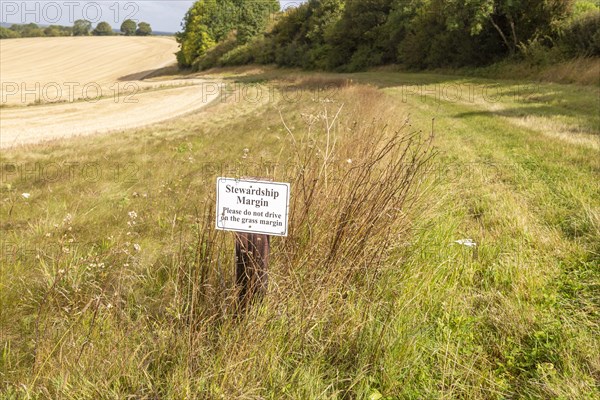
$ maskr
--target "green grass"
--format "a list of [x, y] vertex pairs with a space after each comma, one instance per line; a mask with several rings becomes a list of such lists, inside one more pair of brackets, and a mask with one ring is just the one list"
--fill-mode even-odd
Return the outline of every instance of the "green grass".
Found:
[[[1, 207], [3, 254], [0, 272], [0, 398], [81, 399], [161, 398], [386, 399], [525, 398], [600, 399], [600, 187], [598, 87], [467, 78], [448, 75], [377, 72], [340, 75], [278, 70], [248, 72], [216, 71], [212, 73], [238, 89], [277, 88], [260, 101], [230, 98], [205, 110], [148, 128], [3, 151]], [[290, 238], [273, 240], [269, 294], [242, 319], [234, 316], [232, 236], [211, 228], [216, 176], [266, 176], [292, 183], [292, 214]], [[430, 157], [425, 144], [402, 141], [415, 131], [426, 141], [433, 120], [435, 156], [412, 173], [410, 158], [395, 170], [389, 168], [405, 149], [420, 157]], [[400, 140], [388, 157], [368, 168], [389, 136]], [[303, 91], [299, 102], [284, 101], [289, 86]], [[479, 94], [484, 90], [500, 91], [494, 102]], [[445, 94], [460, 85], [461, 100]], [[474, 239], [476, 247], [462, 246], [455, 240]], [[343, 103], [339, 118], [331, 122]]]

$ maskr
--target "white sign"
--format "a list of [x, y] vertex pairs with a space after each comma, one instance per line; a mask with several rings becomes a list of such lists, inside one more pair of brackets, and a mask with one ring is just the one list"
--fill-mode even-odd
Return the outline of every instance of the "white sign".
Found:
[[216, 217], [216, 229], [280, 236], [287, 236], [288, 228], [288, 216], [290, 187], [289, 183], [283, 183], [255, 180], [242, 180], [231, 178], [217, 178]]

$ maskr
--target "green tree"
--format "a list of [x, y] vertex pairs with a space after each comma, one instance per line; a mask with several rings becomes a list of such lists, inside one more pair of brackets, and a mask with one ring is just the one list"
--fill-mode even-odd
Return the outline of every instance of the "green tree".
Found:
[[108, 22], [102, 22], [99, 23], [95, 29], [93, 30], [92, 34], [96, 36], [110, 36], [114, 34], [113, 30], [111, 26]]
[[44, 29], [44, 36], [49, 37], [55, 37], [62, 36], [62, 33], [59, 26], [53, 25], [50, 26]]
[[31, 37], [43, 37], [72, 36], [72, 29], [73, 28], [59, 25], [51, 25], [43, 29], [33, 22], [28, 24], [13, 24], [9, 29], [3, 28], [2, 33], [2, 38]]
[[277, 23], [271, 32], [267, 35], [266, 40], [274, 50], [271, 59], [263, 59], [264, 62], [275, 62], [281, 65], [309, 68], [329, 68], [328, 59], [332, 49], [328, 42], [332, 30], [341, 18], [345, 4], [345, 0], [309, 0], [308, 2], [287, 12]]
[[[275, 24], [268, 24], [269, 13], [278, 6], [271, 0], [197, 0], [185, 16], [182, 31], [177, 36], [180, 46], [178, 61], [181, 66], [217, 65], [223, 63], [258, 62], [300, 67], [345, 70], [358, 70], [381, 64], [400, 63], [419, 68], [474, 65], [484, 65], [518, 53], [529, 54], [528, 48], [546, 49], [558, 43], [566, 47], [568, 30], [569, 43], [575, 43], [588, 54], [595, 54], [597, 37], [592, 18], [584, 24], [566, 25], [570, 19], [573, 0], [308, 0], [298, 7], [279, 15]], [[205, 56], [209, 49], [225, 40], [227, 44]], [[560, 43], [561, 31], [566, 38]]]
[[73, 35], [76, 36], [87, 36], [91, 33], [92, 24], [90, 21], [86, 20], [79, 19], [74, 22], [73, 31]]
[[69, 26], [60, 26], [60, 28], [62, 36], [72, 36], [73, 34], [73, 27]]
[[[446, 66], [459, 67], [465, 65], [479, 65], [493, 62], [499, 55], [505, 53], [496, 33], [491, 31], [491, 25], [486, 24], [486, 30], [476, 33], [471, 29], [477, 11], [476, 7], [459, 6], [455, 3], [451, 4], [443, 0], [432, 0], [429, 2], [413, 3], [414, 9], [403, 8], [404, 14], [396, 15], [394, 10], [389, 22], [397, 30], [391, 32], [391, 38], [399, 38], [397, 46], [397, 61], [409, 67], [418, 69], [442, 67]], [[469, 0], [454, 0], [463, 2]], [[456, 15], [447, 15], [454, 12]]]
[[396, 47], [401, 40], [405, 38], [407, 34], [411, 29], [411, 25], [419, 10], [423, 8], [423, 0], [393, 0], [391, 5], [390, 14], [387, 20], [386, 25], [387, 37], [391, 46]]
[[207, 50], [216, 44], [212, 27], [214, 21], [213, 17], [216, 16], [217, 7], [215, 2], [210, 0], [198, 0], [192, 6], [185, 15], [183, 23], [183, 31], [177, 33], [176, 38], [180, 45], [180, 49], [177, 55], [178, 64], [182, 67], [190, 67], [195, 59], [205, 54]]
[[[504, 57], [514, 55], [521, 49], [525, 49], [530, 42], [551, 46], [559, 36], [560, 27], [571, 11], [571, 0], [435, 0], [412, 2], [397, 0], [398, 4], [393, 9], [389, 24], [392, 37], [398, 38], [398, 47], [397, 60], [411, 67], [424, 68], [448, 66], [481, 65], [492, 63]], [[407, 14], [394, 16], [395, 10], [406, 11], [407, 3], [413, 7]]]
[[126, 36], [132, 36], [136, 34], [137, 24], [136, 22], [130, 19], [126, 19], [122, 24], [120, 28], [120, 31]]
[[[485, 31], [489, 26], [493, 28], [510, 54], [515, 54], [520, 45], [526, 43], [533, 38], [556, 37], [561, 22], [566, 19], [572, 10], [573, 0], [456, 0], [443, 3], [444, 13], [446, 17], [446, 25], [449, 31], [454, 31], [458, 29], [467, 29], [471, 35], [478, 35]], [[465, 10], [473, 10], [474, 12], [465, 19]]]
[[149, 24], [145, 22], [140, 22], [136, 31], [136, 35], [139, 36], [147, 36], [152, 34], [152, 30], [150, 24]]
[[200, 57], [219, 42], [228, 38], [231, 32], [235, 32], [237, 44], [247, 43], [250, 39], [263, 32], [269, 20], [271, 14], [279, 9], [279, 4], [277, 0], [197, 0], [187, 12], [183, 22], [183, 30], [177, 34], [176, 38], [180, 45], [180, 50], [177, 54], [178, 64], [183, 67], [190, 67]]
[[18, 32], [21, 37], [39, 37], [44, 36], [44, 32], [37, 24], [33, 23], [21, 25], [12, 25], [10, 29]]
[[3, 27], [0, 26], [0, 39], [4, 39], [17, 38], [21, 37], [19, 33], [13, 30]]
[[596, 57], [600, 56], [600, 11], [593, 9], [582, 15], [579, 15], [565, 27], [560, 42], [562, 50], [568, 57]]
[[[263, 32], [271, 15], [279, 10], [280, 6], [278, 0], [234, 0], [233, 4], [237, 11], [238, 18], [232, 18], [237, 28], [237, 37], [238, 43], [242, 44], [247, 43], [250, 39]], [[221, 18], [225, 19], [229, 16], [225, 15]]]
[[349, 70], [356, 70], [371, 66], [393, 61], [395, 57], [395, 52], [386, 47], [388, 34], [385, 27], [392, 8], [392, 0], [347, 0], [343, 14], [329, 35], [328, 41], [332, 46], [331, 59], [331, 65], [335, 67], [347, 65]]

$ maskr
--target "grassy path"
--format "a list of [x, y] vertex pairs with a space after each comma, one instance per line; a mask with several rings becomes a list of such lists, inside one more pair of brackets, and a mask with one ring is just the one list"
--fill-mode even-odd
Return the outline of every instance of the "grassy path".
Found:
[[[432, 257], [431, 252], [416, 261], [414, 267], [428, 265], [437, 273], [453, 277], [446, 280], [451, 286], [437, 285], [441, 308], [439, 335], [448, 335], [441, 340], [447, 347], [443, 353], [428, 360], [431, 364], [444, 366], [430, 380], [438, 383], [440, 376], [450, 384], [442, 393], [449, 398], [476, 393], [468, 384], [470, 374], [478, 375], [485, 390], [476, 396], [491, 397], [495, 392], [507, 394], [517, 392], [526, 397], [560, 398], [597, 397], [598, 361], [599, 296], [600, 232], [600, 189], [597, 182], [600, 172], [598, 150], [593, 141], [598, 138], [597, 119], [584, 108], [570, 116], [572, 125], [589, 135], [590, 142], [573, 143], [561, 137], [496, 112], [517, 105], [502, 103], [467, 104], [440, 100], [433, 95], [405, 100], [406, 87], [385, 89], [395, 99], [406, 103], [416, 122], [435, 117], [440, 158], [435, 168], [438, 178], [434, 190], [439, 201], [424, 226], [416, 247], [434, 245], [436, 255]], [[476, 250], [452, 248], [452, 240], [471, 237], [478, 245]], [[546, 128], [564, 110], [558, 107], [544, 112]], [[593, 103], [593, 90], [587, 99], [583, 96], [577, 101]], [[547, 102], [533, 103], [534, 109], [548, 106]], [[431, 397], [440, 395], [436, 387], [431, 387]], [[447, 362], [448, 350], [453, 356], [451, 366]], [[529, 115], [525, 109], [521, 115], [525, 120]], [[540, 92], [555, 89], [541, 86]], [[441, 346], [437, 339], [433, 346]]]

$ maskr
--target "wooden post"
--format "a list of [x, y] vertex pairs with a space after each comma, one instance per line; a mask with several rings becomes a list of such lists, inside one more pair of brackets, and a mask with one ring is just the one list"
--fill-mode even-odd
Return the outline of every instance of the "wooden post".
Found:
[[268, 284], [268, 268], [270, 248], [270, 238], [268, 235], [236, 232], [235, 237], [236, 271], [236, 283], [239, 288], [239, 292], [238, 299], [240, 310], [246, 309], [244, 308], [255, 299], [259, 299], [263, 297], [267, 290]]
[[216, 198], [216, 216], [215, 225], [216, 229], [235, 232], [235, 261], [238, 311], [244, 311], [250, 303], [261, 298], [266, 294], [268, 285], [268, 267], [270, 255], [270, 236], [287, 236], [290, 189], [290, 183], [274, 182], [253, 177], [232, 178], [221, 177], [217, 179]]

